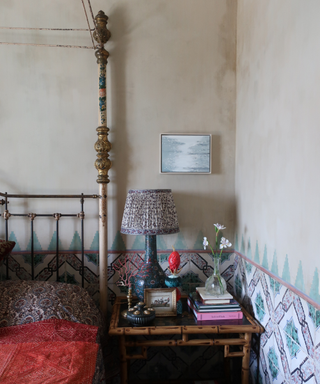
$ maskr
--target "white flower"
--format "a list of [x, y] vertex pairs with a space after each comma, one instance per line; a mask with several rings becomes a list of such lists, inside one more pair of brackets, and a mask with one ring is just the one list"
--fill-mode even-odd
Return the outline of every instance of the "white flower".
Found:
[[218, 230], [222, 230], [227, 228], [223, 225], [216, 223], [218, 224], [214, 224], [214, 225]]
[[206, 250], [206, 248], [209, 244], [207, 238], [208, 237], [204, 237], [203, 242], [204, 250]]
[[223, 237], [221, 239], [220, 245], [220, 249], [227, 248], [227, 247], [231, 247], [232, 245], [229, 240]]

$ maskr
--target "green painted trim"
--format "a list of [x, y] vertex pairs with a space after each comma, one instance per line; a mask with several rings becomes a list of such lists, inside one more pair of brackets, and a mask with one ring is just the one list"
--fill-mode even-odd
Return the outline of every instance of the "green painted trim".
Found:
[[295, 283], [296, 288], [303, 292], [305, 292], [305, 287], [303, 275], [303, 271], [301, 259], [299, 263], [299, 264], [296, 278]]
[[126, 246], [121, 235], [120, 231], [118, 230], [114, 239], [113, 243], [111, 247], [111, 250], [117, 250], [122, 251], [126, 250]]
[[90, 247], [90, 250], [98, 251], [99, 249], [99, 231], [96, 231], [96, 232], [94, 236], [93, 240]]
[[271, 272], [278, 276], [278, 270], [277, 257], [276, 250], [274, 253], [271, 269]]
[[266, 269], [269, 269], [268, 263], [267, 250], [267, 246], [265, 245], [263, 258], [262, 262], [262, 266]]
[[315, 270], [311, 286], [310, 293], [310, 297], [315, 300], [315, 301], [320, 302], [319, 287], [319, 277], [318, 270], [316, 267]]
[[69, 250], [77, 250], [77, 251], [81, 250], [82, 245], [80, 236], [78, 232], [76, 230], [73, 237], [73, 238], [69, 247]]
[[[42, 249], [41, 245], [38, 239], [37, 235], [35, 231], [33, 231], [33, 238], [34, 244], [33, 242], [34, 247], [34, 251], [41, 251]], [[31, 236], [27, 247], [26, 248], [27, 251], [30, 251], [31, 249]]]
[[10, 241], [14, 241], [16, 243], [14, 248], [13, 250], [14, 252], [21, 251], [21, 249], [18, 242], [16, 237], [13, 231], [10, 233], [9, 240]]
[[260, 263], [260, 259], [259, 252], [258, 241], [256, 241], [256, 245], [255, 252], [254, 261], [258, 263], [259, 265]]
[[288, 255], [286, 255], [286, 256], [283, 268], [282, 278], [289, 283], [291, 283], [290, 271], [289, 264]]
[[251, 246], [250, 237], [248, 241], [247, 253], [247, 257], [250, 259], [252, 259], [252, 255]]

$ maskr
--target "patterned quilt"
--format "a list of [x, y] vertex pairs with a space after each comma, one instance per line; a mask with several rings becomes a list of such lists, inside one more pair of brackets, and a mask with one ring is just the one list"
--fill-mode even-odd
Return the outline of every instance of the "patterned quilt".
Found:
[[[0, 339], [2, 360], [0, 362], [1, 383], [15, 383], [14, 379], [9, 374], [16, 375], [19, 370], [24, 369], [23, 361], [31, 361], [35, 368], [24, 372], [26, 376], [25, 383], [30, 374], [30, 383], [35, 380], [31, 372], [44, 372], [43, 367], [47, 367], [48, 383], [56, 383], [49, 380], [50, 373], [55, 380], [64, 373], [67, 381], [57, 381], [63, 383], [105, 383], [105, 376], [101, 344], [102, 320], [99, 310], [87, 292], [80, 287], [63, 283], [28, 281], [6, 281], [0, 283]], [[89, 371], [93, 363], [93, 372]]]

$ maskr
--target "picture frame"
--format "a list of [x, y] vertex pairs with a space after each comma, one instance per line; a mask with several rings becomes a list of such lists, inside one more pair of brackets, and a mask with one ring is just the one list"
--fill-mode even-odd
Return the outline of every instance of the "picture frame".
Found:
[[162, 133], [160, 136], [160, 174], [211, 174], [212, 170], [212, 135], [195, 133], [190, 134]]
[[157, 317], [164, 316], [177, 316], [176, 288], [174, 286], [173, 288], [148, 288], [144, 289], [144, 299], [146, 306], [154, 309]]

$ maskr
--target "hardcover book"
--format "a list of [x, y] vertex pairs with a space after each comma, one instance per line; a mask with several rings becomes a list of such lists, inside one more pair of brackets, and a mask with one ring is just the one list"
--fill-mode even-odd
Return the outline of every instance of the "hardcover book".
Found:
[[205, 304], [217, 304], [230, 303], [230, 299], [231, 301], [233, 298], [233, 296], [228, 292], [226, 292], [222, 295], [211, 295], [206, 291], [205, 287], [197, 287], [196, 290], [199, 294], [202, 300]]
[[200, 320], [200, 321], [209, 320], [219, 320], [238, 319], [242, 319], [243, 317], [243, 313], [242, 311], [226, 312], [227, 311], [219, 312], [198, 312], [192, 303], [192, 302], [189, 297], [187, 301], [189, 307], [192, 311], [197, 321]]
[[224, 311], [240, 311], [241, 309], [240, 305], [239, 304], [236, 300], [232, 299], [229, 303], [223, 304], [204, 304], [201, 300], [200, 296], [196, 293], [190, 293], [189, 296], [190, 299], [197, 311], [202, 312]]

